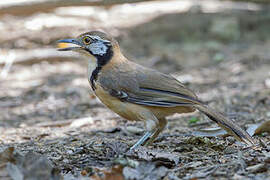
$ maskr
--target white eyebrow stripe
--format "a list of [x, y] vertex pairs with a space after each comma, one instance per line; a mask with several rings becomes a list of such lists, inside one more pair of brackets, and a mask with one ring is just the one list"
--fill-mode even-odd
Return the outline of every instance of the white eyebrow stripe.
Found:
[[89, 36], [90, 38], [102, 41], [108, 43], [110, 43], [110, 41], [103, 39], [98, 36]]

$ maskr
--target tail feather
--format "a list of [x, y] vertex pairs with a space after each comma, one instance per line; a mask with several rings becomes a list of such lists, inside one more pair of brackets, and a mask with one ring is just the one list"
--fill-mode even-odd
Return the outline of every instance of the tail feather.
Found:
[[198, 104], [194, 105], [194, 108], [198, 109], [199, 111], [203, 113], [207, 116], [212, 120], [217, 123], [220, 127], [224, 128], [227, 132], [234, 136], [237, 140], [242, 141], [249, 145], [253, 145], [254, 143], [254, 141], [252, 137], [245, 131], [232, 121], [227, 118], [220, 113], [217, 112], [212, 109], [206, 105], [201, 104]]

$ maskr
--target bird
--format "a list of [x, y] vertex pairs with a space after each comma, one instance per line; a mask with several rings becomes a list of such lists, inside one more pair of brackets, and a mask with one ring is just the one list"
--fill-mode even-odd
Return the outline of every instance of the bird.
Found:
[[[221, 113], [211, 108], [207, 104], [200, 100], [194, 92], [186, 87], [178, 80], [172, 76], [138, 64], [125, 57], [121, 51], [120, 46], [116, 39], [112, 36], [106, 33], [99, 31], [91, 31], [82, 34], [75, 38], [58, 40], [59, 44], [65, 43], [70, 45], [67, 47], [57, 49], [60, 51], [74, 51], [89, 57], [88, 70], [88, 80], [95, 95], [99, 98], [102, 103], [114, 112], [124, 118], [131, 121], [143, 121], [146, 132], [129, 150], [135, 149], [140, 146], [147, 146], [151, 144], [164, 129], [167, 124], [167, 117], [176, 113], [180, 114], [193, 112], [197, 110], [205, 115], [238, 140], [250, 145], [254, 145], [254, 139], [244, 130], [234, 122], [226, 117]], [[91, 66], [91, 61], [95, 63], [95, 67]]]

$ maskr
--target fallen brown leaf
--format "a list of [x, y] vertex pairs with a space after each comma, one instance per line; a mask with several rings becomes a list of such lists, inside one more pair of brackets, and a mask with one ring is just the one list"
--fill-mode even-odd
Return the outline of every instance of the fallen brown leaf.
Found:
[[255, 131], [255, 135], [260, 134], [264, 132], [266, 132], [270, 133], [270, 121], [265, 121], [267, 122], [263, 122]]
[[96, 174], [90, 177], [95, 180], [124, 180], [123, 171], [123, 167], [119, 165], [115, 165], [117, 166], [113, 166], [110, 170], [99, 170], [99, 169], [96, 171], [100, 171], [102, 173], [102, 177], [100, 174]]

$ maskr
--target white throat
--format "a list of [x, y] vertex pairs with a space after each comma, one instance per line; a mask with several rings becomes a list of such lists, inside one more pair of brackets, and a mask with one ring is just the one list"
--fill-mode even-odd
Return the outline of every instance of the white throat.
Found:
[[87, 75], [89, 83], [90, 81], [90, 80], [92, 73], [97, 66], [97, 64], [94, 60], [90, 59], [88, 61]]

